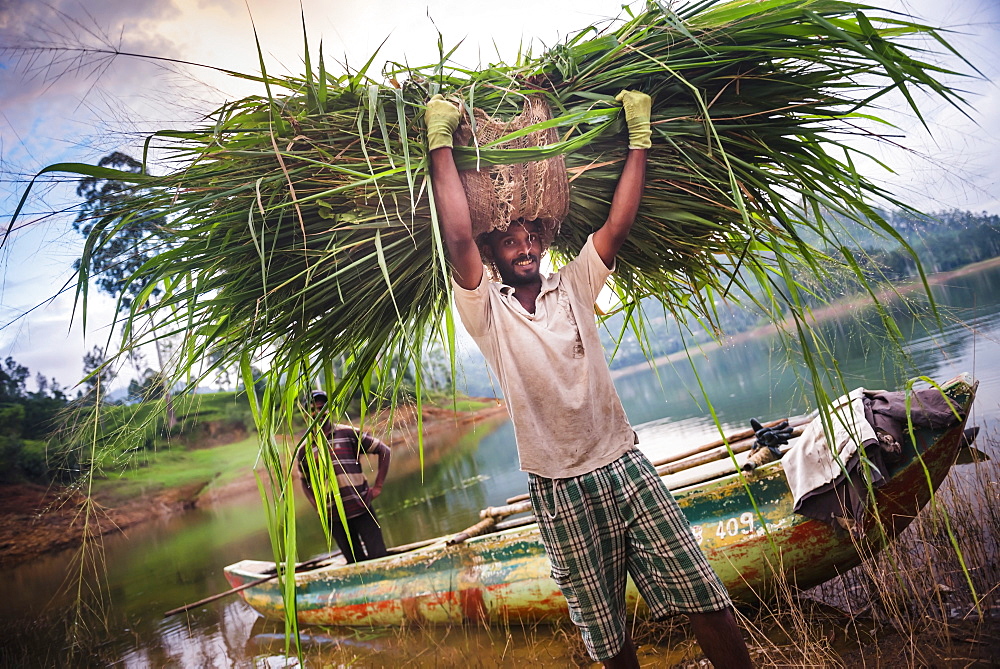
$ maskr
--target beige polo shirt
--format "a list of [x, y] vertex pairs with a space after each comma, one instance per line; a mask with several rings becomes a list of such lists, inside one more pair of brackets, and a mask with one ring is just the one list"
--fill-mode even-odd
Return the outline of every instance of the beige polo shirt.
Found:
[[490, 281], [485, 274], [478, 288], [466, 290], [453, 281], [456, 305], [463, 323], [478, 345], [501, 386], [514, 427], [521, 470], [549, 478], [566, 478], [588, 473], [615, 460], [634, 446], [635, 437], [612, 381], [597, 330], [594, 313], [594, 302], [611, 273], [588, 239], [579, 256], [551, 276], [544, 276], [534, 315], [527, 312], [516, 299], [510, 286]]

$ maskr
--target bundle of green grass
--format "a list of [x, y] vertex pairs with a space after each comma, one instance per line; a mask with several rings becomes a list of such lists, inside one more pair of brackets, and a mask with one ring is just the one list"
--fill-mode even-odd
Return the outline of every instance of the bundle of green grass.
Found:
[[157, 336], [188, 334], [182, 369], [196, 369], [213, 351], [216, 365], [268, 360], [276, 382], [268, 401], [276, 407], [322, 376], [335, 406], [360, 392], [397, 389], [402, 369], [415, 370], [419, 387], [421, 347], [436, 336], [454, 346], [447, 263], [433, 215], [423, 130], [424, 102], [438, 92], [502, 119], [520, 113], [526, 95], [542, 96], [552, 108], [558, 143], [514, 151], [478, 146], [456, 150], [460, 168], [564, 156], [570, 184], [570, 212], [551, 250], [557, 265], [573, 254], [604, 221], [625, 153], [624, 119], [613, 97], [625, 87], [652, 95], [652, 142], [645, 195], [632, 233], [619, 255], [615, 286], [624, 309], [632, 309], [642, 297], [656, 296], [673, 314], [711, 321], [714, 298], [743, 286], [771, 315], [796, 315], [804, 279], [819, 278], [837, 266], [859, 269], [850, 252], [827, 254], [843, 246], [830, 219], [856, 219], [886, 235], [894, 235], [871, 207], [877, 201], [900, 204], [856, 171], [852, 155], [865, 149], [880, 96], [900, 92], [920, 116], [910, 90], [919, 87], [959, 106], [962, 100], [938, 78], [952, 73], [933, 64], [922, 45], [950, 48], [932, 28], [871, 7], [837, 0], [705, 0], [672, 11], [655, 2], [604, 32], [592, 26], [541, 54], [473, 72], [448, 66], [447, 57], [426, 68], [387, 65], [384, 82], [361, 72], [335, 76], [306, 54], [306, 74], [299, 78], [258, 77], [266, 94], [225, 104], [198, 128], [157, 133], [150, 141], [175, 169], [163, 176], [99, 173], [135, 182], [135, 193], [94, 227], [89, 249], [145, 215], [165, 216], [169, 225], [157, 233], [163, 249], [134, 278], [166, 289], [157, 300], [134, 300], [130, 335], [153, 313]]

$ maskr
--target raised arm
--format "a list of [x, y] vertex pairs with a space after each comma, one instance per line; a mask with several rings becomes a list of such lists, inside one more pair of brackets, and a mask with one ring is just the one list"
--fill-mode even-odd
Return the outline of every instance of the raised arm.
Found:
[[454, 159], [452, 148], [452, 135], [459, 121], [459, 109], [440, 95], [434, 95], [428, 103], [425, 115], [434, 201], [441, 231], [451, 262], [454, 279], [462, 288], [473, 289], [480, 284], [484, 269], [478, 248], [473, 237], [471, 217], [467, 198]]
[[629, 134], [629, 149], [623, 169], [614, 193], [607, 220], [593, 235], [594, 247], [608, 268], [613, 268], [615, 257], [628, 235], [636, 218], [644, 187], [647, 157], [647, 152], [651, 145], [650, 139], [651, 135], [650, 120], [651, 100], [648, 95], [635, 91], [623, 91], [615, 98], [623, 103]]

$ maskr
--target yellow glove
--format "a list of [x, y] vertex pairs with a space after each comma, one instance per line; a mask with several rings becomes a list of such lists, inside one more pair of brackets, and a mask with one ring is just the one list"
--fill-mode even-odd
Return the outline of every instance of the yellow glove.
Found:
[[651, 99], [649, 95], [638, 91], [628, 90], [622, 90], [614, 99], [622, 103], [629, 133], [629, 149], [651, 149], [651, 129], [650, 125], [651, 105]]
[[455, 105], [447, 100], [440, 94], [435, 94], [427, 103], [424, 119], [427, 135], [428, 149], [432, 150], [443, 147], [453, 147], [453, 134], [458, 125], [460, 117], [460, 111]]

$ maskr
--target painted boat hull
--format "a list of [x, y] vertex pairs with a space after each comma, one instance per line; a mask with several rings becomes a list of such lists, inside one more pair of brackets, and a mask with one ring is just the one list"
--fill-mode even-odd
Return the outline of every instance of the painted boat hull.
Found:
[[[709, 560], [735, 600], [747, 602], [765, 599], [783, 582], [805, 589], [817, 585], [861, 563], [863, 554], [876, 552], [910, 523], [944, 479], [957, 458], [965, 421], [944, 431], [916, 431], [916, 448], [907, 444], [903, 459], [888, 472], [886, 485], [876, 491], [877, 522], [867, 522], [868, 532], [861, 543], [823, 523], [793, 513], [791, 496], [780, 461], [743, 475], [735, 474], [673, 492]], [[333, 626], [394, 626], [413, 623], [514, 622], [552, 621], [568, 617], [566, 602], [550, 577], [548, 563], [535, 524], [475, 538], [454, 546], [435, 545], [354, 565], [330, 565], [296, 574], [296, 606], [299, 623]], [[266, 616], [281, 619], [285, 612], [279, 581], [273, 579], [240, 592], [248, 604]], [[275, 563], [245, 560], [225, 568], [225, 576], [235, 588], [263, 576]], [[961, 379], [947, 384], [949, 395], [968, 411], [975, 394], [974, 386]], [[628, 608], [643, 613], [645, 608], [631, 580], [627, 592]], [[747, 489], [756, 501], [756, 512]]]

